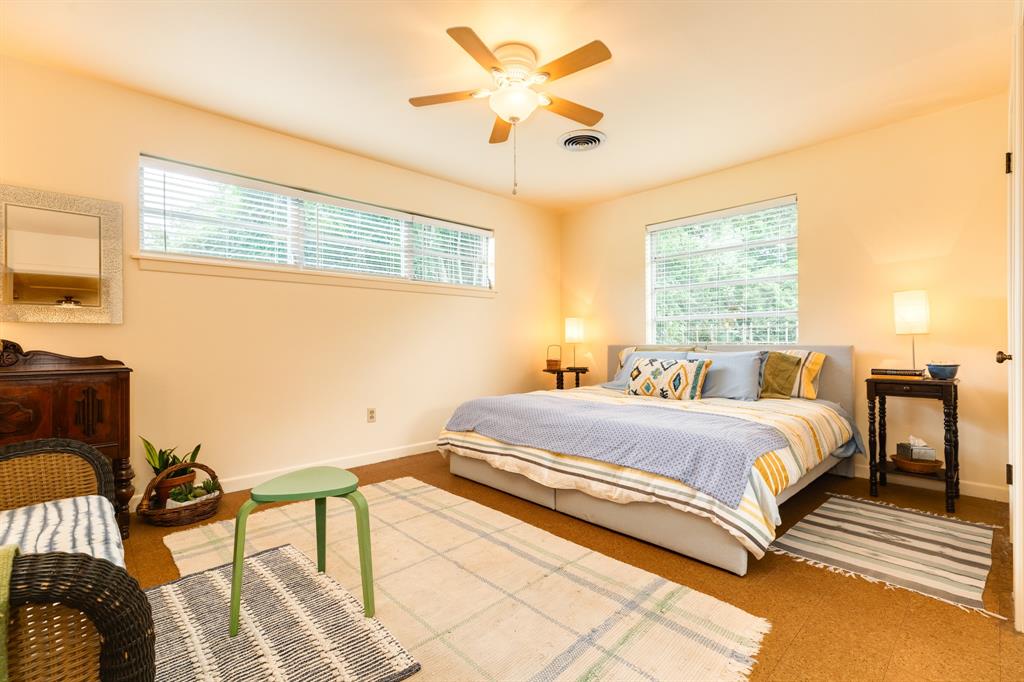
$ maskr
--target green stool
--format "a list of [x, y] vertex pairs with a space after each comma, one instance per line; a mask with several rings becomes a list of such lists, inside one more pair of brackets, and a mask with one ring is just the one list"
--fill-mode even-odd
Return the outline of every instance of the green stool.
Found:
[[230, 636], [236, 636], [239, 625], [240, 598], [243, 570], [246, 523], [249, 513], [261, 503], [283, 501], [314, 500], [315, 506], [318, 571], [325, 571], [326, 538], [326, 497], [339, 497], [348, 499], [355, 507], [364, 609], [366, 617], [372, 617], [375, 613], [368, 508], [364, 496], [357, 490], [358, 478], [350, 472], [336, 467], [322, 466], [304, 469], [277, 477], [252, 489], [250, 497], [241, 507], [236, 518], [235, 538], [230, 613]]

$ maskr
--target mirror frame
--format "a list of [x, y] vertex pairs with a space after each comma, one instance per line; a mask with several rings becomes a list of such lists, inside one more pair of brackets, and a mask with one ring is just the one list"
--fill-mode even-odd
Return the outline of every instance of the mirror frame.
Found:
[[[123, 210], [120, 203], [10, 185], [0, 184], [0, 320], [15, 322], [121, 324], [123, 320]], [[2, 303], [6, 298], [5, 286], [6, 262], [6, 208], [8, 204], [46, 210], [69, 212], [99, 217], [100, 226], [100, 306], [60, 307], [54, 305]]]

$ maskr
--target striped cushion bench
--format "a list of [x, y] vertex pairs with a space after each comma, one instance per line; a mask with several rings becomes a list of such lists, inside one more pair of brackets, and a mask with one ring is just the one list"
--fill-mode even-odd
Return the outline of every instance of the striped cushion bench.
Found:
[[104, 496], [90, 495], [51, 501], [9, 510], [0, 511], [0, 545], [17, 544], [22, 553], [64, 552], [85, 554], [104, 559], [124, 569], [124, 552], [113, 506]]

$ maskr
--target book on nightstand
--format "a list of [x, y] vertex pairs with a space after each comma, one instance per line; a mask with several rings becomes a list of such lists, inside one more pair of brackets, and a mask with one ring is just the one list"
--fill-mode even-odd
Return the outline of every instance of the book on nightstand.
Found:
[[925, 369], [904, 369], [882, 368], [875, 368], [871, 370], [871, 375], [876, 376], [910, 377], [923, 378], [925, 375]]

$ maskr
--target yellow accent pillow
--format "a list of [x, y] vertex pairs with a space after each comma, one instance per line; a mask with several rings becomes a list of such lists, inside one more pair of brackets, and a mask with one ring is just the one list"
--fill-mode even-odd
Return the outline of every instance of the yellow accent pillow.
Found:
[[813, 400], [817, 398], [821, 370], [827, 357], [824, 353], [804, 350], [784, 350], [783, 353], [800, 358], [801, 362], [796, 381], [791, 392], [791, 397], [799, 397]]
[[800, 358], [783, 352], [770, 351], [765, 361], [762, 372], [760, 398], [766, 398], [789, 399], [796, 384], [802, 362]]

